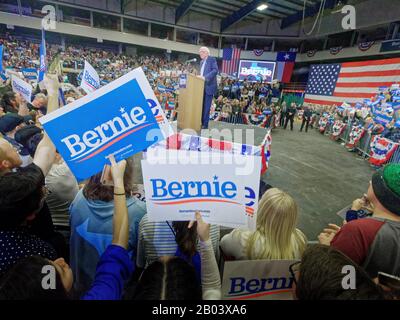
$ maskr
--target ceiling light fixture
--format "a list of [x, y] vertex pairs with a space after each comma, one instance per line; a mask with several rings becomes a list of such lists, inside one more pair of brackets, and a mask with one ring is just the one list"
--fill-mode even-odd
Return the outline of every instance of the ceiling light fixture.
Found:
[[258, 6], [257, 9], [258, 11], [262, 11], [268, 8], [268, 5], [266, 4], [262, 4]]

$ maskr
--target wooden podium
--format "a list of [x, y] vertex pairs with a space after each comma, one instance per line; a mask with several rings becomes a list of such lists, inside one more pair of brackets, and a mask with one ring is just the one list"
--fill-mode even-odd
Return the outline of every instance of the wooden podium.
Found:
[[199, 78], [192, 74], [187, 74], [186, 88], [179, 88], [179, 102], [177, 123], [179, 131], [180, 130], [191, 128], [197, 132], [201, 132], [202, 114], [203, 103], [204, 87], [204, 80]]

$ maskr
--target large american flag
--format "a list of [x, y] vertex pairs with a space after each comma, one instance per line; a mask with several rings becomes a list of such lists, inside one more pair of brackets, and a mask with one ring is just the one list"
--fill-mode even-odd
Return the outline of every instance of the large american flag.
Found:
[[230, 75], [234, 75], [233, 74], [238, 72], [238, 68], [240, 59], [241, 49], [239, 48], [224, 48], [223, 51], [222, 74], [223, 73]]
[[400, 81], [400, 58], [391, 58], [393, 59], [374, 60], [358, 62], [351, 62], [335, 64], [328, 64], [312, 65], [306, 91], [304, 102], [308, 103], [328, 105], [338, 105], [344, 102], [353, 103], [359, 102], [372, 97], [376, 95], [380, 87], [390, 87], [392, 84]]

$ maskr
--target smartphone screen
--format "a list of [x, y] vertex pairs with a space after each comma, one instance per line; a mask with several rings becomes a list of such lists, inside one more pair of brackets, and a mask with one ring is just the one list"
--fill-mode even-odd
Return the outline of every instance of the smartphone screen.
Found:
[[378, 275], [379, 284], [385, 286], [394, 290], [400, 290], [400, 278], [392, 275], [381, 272], [379, 272]]

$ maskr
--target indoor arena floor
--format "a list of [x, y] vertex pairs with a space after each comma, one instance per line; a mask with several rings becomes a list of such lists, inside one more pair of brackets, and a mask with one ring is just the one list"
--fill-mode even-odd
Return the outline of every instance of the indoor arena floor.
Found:
[[[335, 213], [351, 204], [353, 200], [363, 195], [367, 190], [369, 182], [374, 171], [366, 161], [355, 154], [347, 151], [340, 143], [330, 140], [328, 136], [322, 135], [314, 129], [309, 129], [308, 133], [299, 132], [300, 123], [295, 123], [293, 131], [278, 128], [272, 131], [272, 147], [269, 171], [262, 177], [264, 181], [289, 193], [297, 202], [300, 210], [298, 226], [306, 235], [310, 241], [317, 240], [318, 235], [328, 223], [342, 224], [342, 219]], [[267, 129], [255, 128], [255, 144], [261, 144]], [[210, 128], [216, 127], [221, 128], [248, 128], [250, 126], [234, 125], [218, 122], [214, 122]]]

